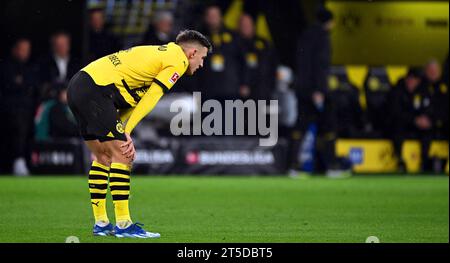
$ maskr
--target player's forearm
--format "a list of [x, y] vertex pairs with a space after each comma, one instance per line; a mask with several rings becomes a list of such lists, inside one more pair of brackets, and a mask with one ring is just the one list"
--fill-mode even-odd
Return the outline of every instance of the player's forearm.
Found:
[[135, 108], [132, 113], [126, 125], [125, 132], [130, 134], [141, 120], [152, 111], [163, 95], [162, 89], [157, 84], [153, 84], [148, 91]]

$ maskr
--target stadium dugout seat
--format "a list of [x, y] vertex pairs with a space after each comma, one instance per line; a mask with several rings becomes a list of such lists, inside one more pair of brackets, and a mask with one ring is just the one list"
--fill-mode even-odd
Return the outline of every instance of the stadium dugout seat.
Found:
[[369, 69], [368, 73], [364, 82], [364, 90], [367, 106], [366, 112], [367, 116], [367, 121], [369, 122], [371, 129], [370, 133], [375, 137], [383, 137], [384, 130], [386, 126], [385, 119], [386, 114], [387, 104], [388, 95], [391, 89], [391, 84], [387, 72], [386, 68], [382, 67], [374, 67]]
[[348, 88], [352, 85], [350, 81], [348, 76], [346, 67], [342, 66], [334, 66], [330, 68], [329, 81], [329, 89], [332, 91], [341, 88]]
[[349, 80], [346, 67], [332, 67], [329, 76], [329, 96], [333, 110], [333, 115], [335, 119], [337, 127], [336, 134], [340, 137], [361, 137], [362, 128], [363, 124], [362, 120], [362, 110], [359, 98], [360, 98], [360, 92], [356, 86]]

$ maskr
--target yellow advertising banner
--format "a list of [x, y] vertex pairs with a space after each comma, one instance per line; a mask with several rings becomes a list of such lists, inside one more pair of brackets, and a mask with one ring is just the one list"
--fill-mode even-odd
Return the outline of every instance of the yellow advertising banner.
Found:
[[[336, 156], [349, 158], [349, 159], [353, 164], [353, 171], [357, 173], [391, 173], [396, 172], [398, 161], [394, 153], [394, 148], [392, 142], [389, 140], [363, 140], [341, 139], [336, 142], [335, 152]], [[420, 141], [408, 140], [404, 142], [402, 149], [402, 157], [405, 162], [408, 173], [414, 173], [420, 172], [421, 160], [421, 147]], [[433, 158], [446, 159], [448, 162], [449, 156], [449, 142], [445, 141], [433, 141], [430, 146], [429, 157]], [[448, 167], [446, 172], [448, 173]]]
[[444, 61], [448, 54], [449, 48], [449, 2], [441, 1], [363, 1], [328, 1], [327, 6], [334, 14], [336, 25], [332, 32], [333, 63], [342, 65], [353, 64], [382, 65], [422, 65], [432, 58]]

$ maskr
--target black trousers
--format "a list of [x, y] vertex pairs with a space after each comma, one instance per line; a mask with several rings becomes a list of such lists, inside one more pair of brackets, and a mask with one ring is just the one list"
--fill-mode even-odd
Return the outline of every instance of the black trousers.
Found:
[[33, 121], [34, 109], [32, 105], [11, 100], [2, 105], [2, 114], [5, 120], [1, 137], [1, 144], [2, 172], [6, 173], [10, 172], [13, 160], [21, 157], [27, 160], [30, 154], [30, 147], [33, 136]]

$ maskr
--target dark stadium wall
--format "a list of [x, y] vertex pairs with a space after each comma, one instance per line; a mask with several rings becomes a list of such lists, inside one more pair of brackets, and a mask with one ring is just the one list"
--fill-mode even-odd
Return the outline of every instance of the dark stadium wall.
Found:
[[1, 23], [0, 32], [3, 41], [0, 42], [0, 60], [9, 55], [9, 51], [12, 44], [17, 37], [25, 36], [30, 38], [33, 43], [33, 56], [44, 54], [49, 51], [49, 37], [51, 33], [60, 30], [64, 30], [68, 32], [72, 35], [72, 52], [73, 56], [81, 57], [82, 53], [82, 49], [84, 20], [84, 14], [85, 0], [80, 0], [1, 0], [0, 5]]
[[302, 29], [305, 27], [306, 23], [303, 6], [303, 1], [295, 0], [283, 0], [281, 5], [280, 1], [274, 0], [260, 1], [262, 0], [246, 0], [244, 9], [248, 12], [255, 15], [259, 12], [263, 12], [266, 16], [272, 38], [278, 53], [279, 59], [281, 63], [293, 67], [295, 64], [293, 53], [295, 51], [297, 39]]

